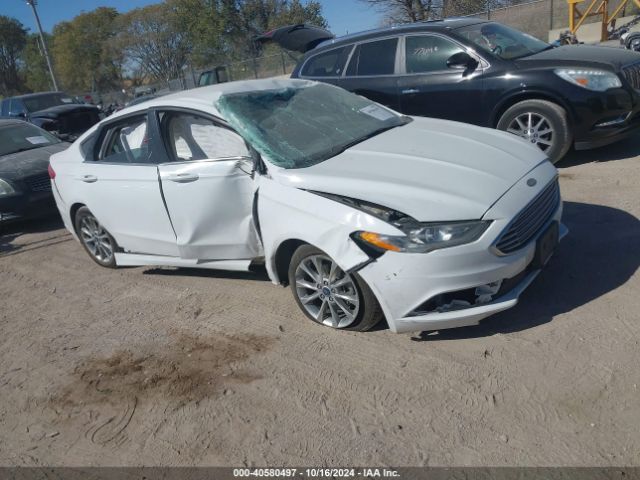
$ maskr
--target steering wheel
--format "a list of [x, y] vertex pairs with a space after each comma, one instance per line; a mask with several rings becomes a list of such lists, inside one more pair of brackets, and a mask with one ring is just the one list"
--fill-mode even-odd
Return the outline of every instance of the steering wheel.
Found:
[[501, 55], [503, 51], [502, 47], [498, 45], [497, 45], [490, 51], [493, 53], [497, 55]]

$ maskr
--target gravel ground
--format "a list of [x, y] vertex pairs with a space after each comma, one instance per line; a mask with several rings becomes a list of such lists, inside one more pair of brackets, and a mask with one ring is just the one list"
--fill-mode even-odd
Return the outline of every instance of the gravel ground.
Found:
[[178, 269], [129, 268], [112, 271], [96, 266], [57, 221], [7, 226], [0, 240], [0, 464], [78, 466], [117, 465], [397, 465], [617, 465], [640, 465], [640, 312], [640, 178], [640, 138], [591, 152], [572, 153], [560, 166], [566, 223], [571, 231], [544, 272], [526, 292], [516, 308], [486, 320], [479, 326], [418, 335], [396, 335], [383, 328], [364, 334], [333, 331], [313, 324], [299, 312], [288, 290], [271, 285], [264, 272], [245, 274]]

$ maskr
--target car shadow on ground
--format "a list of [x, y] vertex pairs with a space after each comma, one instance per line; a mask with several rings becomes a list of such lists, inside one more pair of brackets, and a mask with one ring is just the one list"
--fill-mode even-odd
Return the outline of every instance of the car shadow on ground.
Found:
[[571, 149], [563, 159], [555, 165], [560, 168], [570, 167], [587, 163], [598, 162], [600, 163], [619, 160], [623, 160], [640, 155], [640, 136], [635, 135], [610, 145], [590, 150], [584, 150], [578, 151]]
[[[64, 226], [60, 217], [56, 216], [45, 217], [34, 219], [4, 223], [0, 223], [0, 256], [4, 256], [23, 249], [34, 249], [39, 244], [46, 246], [51, 244], [51, 238], [24, 243], [16, 242], [20, 237], [27, 234], [42, 233], [57, 230], [63, 228]], [[61, 237], [67, 237], [69, 234], [65, 231]]]
[[423, 332], [411, 339], [418, 341], [452, 340], [488, 336], [500, 333], [509, 333], [528, 329], [552, 321], [554, 317], [586, 304], [626, 283], [640, 265], [640, 221], [634, 216], [624, 211], [604, 206], [571, 202], [564, 202], [563, 221], [570, 230], [569, 235], [562, 241], [550, 262], [521, 297], [518, 305], [511, 309], [483, 320], [479, 325], [431, 332]]
[[149, 268], [142, 273], [148, 275], [160, 275], [167, 276], [190, 277], [212, 278], [225, 279], [249, 280], [258, 281], [270, 281], [264, 265], [252, 265], [249, 272], [235, 271], [213, 270], [181, 267], [171, 268], [173, 267]]

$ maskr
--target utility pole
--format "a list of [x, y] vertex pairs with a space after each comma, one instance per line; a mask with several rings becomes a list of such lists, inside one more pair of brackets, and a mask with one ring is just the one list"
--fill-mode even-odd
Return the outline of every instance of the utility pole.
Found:
[[51, 78], [55, 91], [58, 91], [58, 87], [51, 61], [42, 29], [39, 17], [36, 10], [37, 0], [26, 0], [26, 3], [31, 6], [34, 14], [39, 32], [40, 37], [44, 54], [48, 67]]

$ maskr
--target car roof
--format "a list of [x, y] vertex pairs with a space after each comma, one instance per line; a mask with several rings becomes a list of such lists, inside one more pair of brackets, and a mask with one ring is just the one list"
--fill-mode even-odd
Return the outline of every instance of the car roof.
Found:
[[487, 20], [468, 17], [452, 17], [440, 20], [433, 20], [401, 24], [354, 33], [324, 41], [310, 51], [316, 52], [327, 47], [332, 47], [363, 40], [375, 38], [398, 33], [423, 32], [433, 32], [454, 30], [463, 27], [476, 24], [487, 23]]
[[18, 96], [11, 97], [9, 98], [20, 99], [25, 99], [38, 97], [42, 96], [53, 95], [55, 94], [68, 96], [67, 94], [63, 92], [50, 91], [48, 92], [40, 92], [22, 95]]
[[311, 81], [285, 78], [272, 78], [268, 79], [239, 81], [217, 84], [196, 88], [162, 96], [125, 108], [108, 117], [110, 120], [122, 116], [156, 107], [173, 107], [192, 108], [220, 115], [215, 105], [218, 99], [225, 94], [229, 94], [279, 89], [290, 87], [307, 85], [315, 83]]

